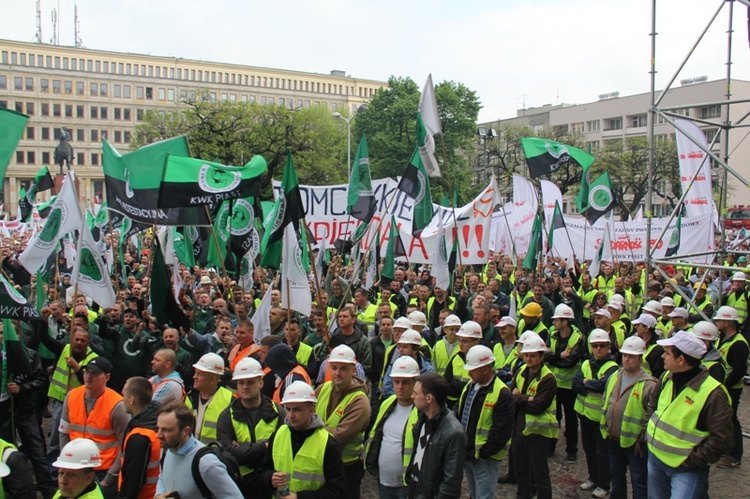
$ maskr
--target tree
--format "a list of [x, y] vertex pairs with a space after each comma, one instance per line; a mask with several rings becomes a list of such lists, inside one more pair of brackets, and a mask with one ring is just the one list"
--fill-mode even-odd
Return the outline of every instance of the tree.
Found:
[[[243, 165], [254, 155], [261, 154], [268, 162], [267, 184], [271, 185], [271, 178], [280, 176], [286, 160], [286, 147], [291, 148], [300, 182], [319, 185], [344, 183], [348, 174], [340, 160], [340, 151], [345, 148], [346, 137], [341, 132], [326, 107], [318, 106], [296, 109], [290, 109], [280, 106], [228, 101], [212, 102], [206, 93], [199, 93], [196, 99], [184, 102], [180, 109], [172, 113], [147, 112], [142, 123], [137, 126], [131, 147], [136, 148], [155, 141], [183, 134], [188, 136], [192, 156], [229, 165]], [[265, 190], [265, 197], [270, 195], [270, 190]]]
[[[373, 178], [396, 177], [402, 175], [416, 145], [416, 118], [420, 97], [420, 89], [412, 79], [392, 76], [388, 82], [388, 86], [377, 93], [353, 122], [353, 143], [359, 140], [363, 133], [367, 134], [371, 169]], [[467, 190], [471, 179], [466, 152], [471, 150], [480, 104], [475, 92], [460, 83], [445, 81], [435, 86], [435, 91], [443, 132], [436, 137], [436, 157], [441, 166], [443, 179], [431, 179], [431, 187], [434, 201], [440, 201], [449, 184], [459, 191], [459, 204], [468, 201], [475, 194]]]

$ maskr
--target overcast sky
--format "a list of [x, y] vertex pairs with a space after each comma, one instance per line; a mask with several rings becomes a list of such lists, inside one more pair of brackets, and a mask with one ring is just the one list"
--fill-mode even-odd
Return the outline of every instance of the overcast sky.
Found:
[[[277, 2], [252, 0], [77, 0], [83, 43], [88, 48], [189, 58], [324, 73], [337, 68], [354, 77], [385, 80], [392, 75], [411, 77], [421, 87], [430, 72], [435, 82], [449, 80], [461, 82], [477, 92], [481, 102], [480, 122], [515, 116], [516, 109], [564, 102], [578, 104], [597, 100], [599, 94], [617, 91], [624, 95], [649, 91], [651, 0], [550, 0], [507, 1], [447, 0], [418, 1], [400, 0], [289, 0]], [[667, 82], [723, 0], [657, 0], [657, 87]], [[725, 78], [728, 3], [683, 71], [680, 78], [707, 75], [711, 80]], [[35, 40], [35, 0], [1, 0], [0, 37], [23, 41]], [[735, 5], [733, 77], [750, 80], [750, 51], [748, 44], [746, 8]], [[51, 9], [60, 7], [60, 44], [73, 45], [73, 0], [41, 0], [44, 40], [52, 38]]]

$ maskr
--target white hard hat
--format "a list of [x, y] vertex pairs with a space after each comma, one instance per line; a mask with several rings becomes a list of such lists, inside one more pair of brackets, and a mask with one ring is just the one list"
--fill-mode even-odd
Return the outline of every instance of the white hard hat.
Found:
[[740, 271], [734, 273], [731, 280], [734, 281], [745, 281], [747, 280], [746, 275], [744, 272]]
[[401, 317], [397, 318], [393, 325], [394, 330], [396, 328], [411, 329], [412, 325], [411, 321], [408, 318], [404, 317]]
[[516, 343], [520, 343], [522, 344], [526, 342], [529, 338], [535, 337], [539, 337], [539, 334], [534, 331], [525, 331], [525, 332], [521, 334], [519, 338], [516, 341]]
[[315, 395], [314, 390], [309, 384], [301, 380], [297, 380], [288, 385], [286, 389], [281, 404], [293, 403], [308, 402], [315, 404], [317, 403], [317, 399]]
[[739, 315], [736, 309], [730, 306], [725, 305], [721, 307], [717, 310], [713, 320], [725, 320], [739, 322]]
[[624, 305], [625, 304], [625, 300], [623, 296], [619, 294], [613, 294], [609, 299], [610, 302], [619, 302], [619, 303]]
[[329, 357], [329, 363], [333, 362], [353, 364], [356, 364], [356, 356], [354, 352], [351, 348], [346, 345], [339, 345], [332, 350]]
[[408, 319], [413, 325], [417, 325], [426, 326], [427, 319], [424, 313], [420, 311], [413, 311], [408, 315]]
[[502, 327], [507, 326], [517, 327], [517, 323], [515, 319], [509, 316], [503, 316], [497, 324], [498, 327]]
[[408, 344], [420, 346], [422, 345], [422, 337], [419, 332], [412, 329], [407, 329], [409, 330], [404, 331], [401, 336], [397, 344]]
[[624, 354], [637, 355], [643, 355], [646, 351], [646, 346], [644, 341], [639, 337], [634, 335], [629, 337], [625, 339], [621, 348], [620, 349], [620, 353]]
[[225, 366], [223, 358], [215, 353], [208, 353], [203, 355], [193, 367], [200, 371], [219, 375], [223, 375]]
[[646, 303], [644, 307], [644, 311], [646, 311], [654, 313], [660, 315], [663, 313], [663, 308], [662, 304], [658, 301], [654, 300], [651, 300]]
[[570, 306], [564, 304], [560, 304], [555, 308], [554, 313], [552, 317], [554, 319], [565, 319], [574, 320], [575, 318], [574, 312]]
[[647, 314], [641, 314], [636, 320], [632, 321], [632, 325], [640, 324], [644, 325], [649, 328], [655, 328], [657, 324], [657, 319], [651, 315]]
[[713, 323], [706, 321], [700, 321], [694, 325], [692, 331], [698, 338], [709, 341], [713, 342], [719, 339], [720, 333], [717, 327]]
[[525, 341], [524, 342], [520, 353], [546, 352], [547, 348], [544, 341], [541, 337], [537, 335], [536, 337], [532, 336]]
[[461, 325], [461, 321], [459, 317], [454, 314], [449, 314], [444, 320], [444, 322], [443, 327], [447, 327], [456, 326], [460, 327]]
[[491, 349], [483, 345], [475, 345], [466, 353], [466, 362], [464, 368], [466, 370], [473, 370], [488, 365], [494, 364], [495, 358]]
[[482, 328], [477, 322], [473, 321], [467, 321], [462, 325], [457, 334], [457, 336], [462, 337], [474, 339], [482, 339]]
[[402, 356], [394, 361], [390, 374], [391, 378], [413, 378], [420, 375], [420, 370], [417, 361], [408, 356]]
[[663, 297], [660, 302], [663, 308], [664, 307], [670, 307], [674, 308], [675, 307], [675, 303], [673, 299], [673, 298], [666, 296], [668, 297]]
[[262, 366], [258, 361], [251, 357], [245, 357], [238, 362], [234, 370], [232, 380], [248, 379], [257, 377], [261, 377], [264, 375]]
[[52, 465], [57, 468], [70, 469], [77, 469], [94, 468], [102, 465], [100, 452], [95, 442], [86, 438], [79, 438], [71, 441], [63, 447], [58, 458]]
[[[622, 301], [616, 300], [610, 299], [610, 301], [606, 304], [607, 308], [611, 308], [620, 311], [622, 311], [624, 303], [620, 302]], [[619, 295], [614, 295], [617, 296]]]
[[594, 343], [611, 343], [611, 340], [607, 332], [601, 329], [597, 328], [592, 330], [589, 336], [588, 341], [589, 344]]

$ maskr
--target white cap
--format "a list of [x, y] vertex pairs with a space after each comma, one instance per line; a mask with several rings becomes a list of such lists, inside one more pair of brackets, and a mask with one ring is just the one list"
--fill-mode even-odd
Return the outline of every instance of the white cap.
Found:
[[655, 300], [650, 300], [650, 301], [646, 303], [644, 307], [644, 311], [648, 311], [656, 314], [659, 315], [663, 314], [663, 307], [661, 303]]
[[208, 353], [203, 355], [193, 367], [200, 371], [220, 375], [220, 376], [224, 374], [224, 366], [225, 366], [223, 358], [215, 353]]
[[234, 370], [232, 380], [248, 379], [263, 376], [263, 369], [260, 363], [252, 357], [245, 357], [238, 362]]
[[500, 319], [500, 320], [496, 326], [501, 327], [509, 325], [515, 327], [517, 327], [517, 323], [515, 319], [509, 316], [505, 316]]
[[414, 345], [421, 346], [422, 342], [422, 337], [419, 332], [412, 329], [407, 329], [409, 330], [404, 331], [401, 336], [397, 344], [410, 344]]
[[739, 315], [736, 309], [733, 307], [725, 305], [721, 307], [717, 310], [713, 320], [725, 320], [739, 322]]
[[457, 334], [457, 336], [462, 337], [476, 339], [482, 339], [482, 328], [477, 322], [473, 321], [467, 321], [462, 325]]
[[594, 315], [598, 315], [603, 316], [609, 319], [613, 318], [612, 317], [610, 312], [605, 308], [601, 308], [594, 312]]
[[663, 308], [664, 307], [670, 307], [674, 308], [675, 307], [675, 303], [673, 299], [673, 298], [666, 296], [668, 297], [663, 297], [660, 302]]
[[397, 318], [393, 325], [394, 330], [396, 328], [411, 329], [412, 325], [411, 321], [408, 318], [404, 317], [401, 317]]
[[284, 393], [281, 404], [305, 402], [318, 403], [313, 388], [302, 380], [297, 380], [288, 385]]
[[641, 355], [645, 354], [646, 350], [646, 346], [644, 341], [639, 337], [634, 335], [629, 337], [625, 339], [621, 348], [620, 349], [620, 353], [634, 355]]
[[706, 321], [700, 321], [693, 326], [692, 333], [694, 334], [699, 338], [703, 340], [714, 342], [719, 339], [720, 333], [717, 327], [713, 323]]
[[745, 281], [747, 280], [746, 275], [744, 272], [740, 271], [734, 273], [731, 280], [734, 281]]
[[466, 361], [464, 368], [466, 370], [473, 370], [485, 366], [494, 364], [495, 358], [491, 349], [483, 345], [475, 345], [467, 352]]
[[461, 325], [461, 321], [459, 317], [454, 314], [449, 314], [444, 320], [444, 322], [443, 327], [447, 327], [456, 326], [460, 327]]
[[594, 343], [611, 343], [611, 340], [607, 332], [601, 329], [597, 328], [592, 330], [589, 336], [588, 341], [589, 344]]
[[202, 276], [200, 279], [200, 284], [202, 285], [207, 284], [211, 284], [211, 280], [209, 276]]
[[687, 319], [689, 315], [687, 310], [685, 308], [681, 307], [676, 307], [673, 311], [668, 314], [667, 316], [672, 318], [677, 317], [683, 318]]
[[391, 378], [413, 378], [421, 375], [417, 361], [408, 356], [401, 356], [393, 362], [392, 368], [390, 374]]
[[524, 341], [521, 351], [521, 353], [546, 352], [547, 348], [544, 341], [541, 337], [537, 335], [536, 337], [531, 337]]
[[701, 359], [706, 353], [707, 349], [704, 343], [693, 334], [685, 331], [679, 331], [671, 337], [666, 339], [658, 340], [657, 344], [664, 347], [669, 346], [673, 346], [677, 348], [685, 354], [696, 359]]
[[657, 323], [656, 318], [651, 315], [647, 314], [641, 314], [637, 319], [632, 322], [633, 325], [638, 324], [642, 324], [650, 328], [655, 328]]
[[356, 364], [356, 357], [355, 353], [351, 348], [346, 345], [339, 345], [332, 350], [329, 356], [329, 363], [335, 362], [340, 363]]
[[533, 337], [539, 337], [539, 334], [534, 331], [525, 331], [525, 332], [521, 334], [519, 338], [515, 342], [518, 343], [522, 344], [526, 342], [529, 339]]
[[611, 308], [620, 311], [623, 309], [623, 303], [617, 300], [614, 300], [610, 299], [609, 303], [607, 303], [606, 307]]
[[58, 458], [52, 465], [57, 468], [70, 469], [77, 469], [94, 468], [102, 465], [100, 452], [95, 442], [86, 438], [79, 438], [71, 441], [63, 447]]
[[575, 316], [572, 308], [564, 304], [560, 304], [555, 308], [554, 313], [552, 317], [554, 319], [565, 319], [574, 320]]
[[408, 315], [408, 319], [412, 324], [412, 326], [417, 325], [426, 326], [427, 319], [424, 313], [420, 311], [413, 311]]

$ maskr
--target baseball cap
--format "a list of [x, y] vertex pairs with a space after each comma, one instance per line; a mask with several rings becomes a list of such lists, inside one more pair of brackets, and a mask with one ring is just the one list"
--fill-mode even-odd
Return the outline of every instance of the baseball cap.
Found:
[[685, 308], [681, 307], [676, 307], [673, 311], [668, 314], [668, 317], [679, 317], [687, 319], [689, 314], [688, 315], [688, 311]]
[[507, 316], [503, 316], [500, 320], [497, 325], [499, 327], [507, 326], [509, 325], [517, 328], [517, 324], [516, 320], [511, 317]]
[[110, 361], [103, 357], [99, 356], [92, 359], [85, 365], [80, 368], [83, 369], [90, 370], [93, 368], [93, 373], [102, 372], [106, 374], [111, 374], [113, 367]]
[[696, 359], [701, 359], [706, 353], [707, 349], [703, 341], [701, 340], [693, 334], [685, 331], [679, 331], [671, 337], [666, 339], [657, 340], [657, 344], [664, 347], [669, 346], [673, 346], [677, 348], [685, 354]]
[[606, 317], [609, 319], [613, 318], [612, 317], [611, 314], [607, 309], [603, 308], [599, 309], [594, 313], [594, 315], [598, 315]]

